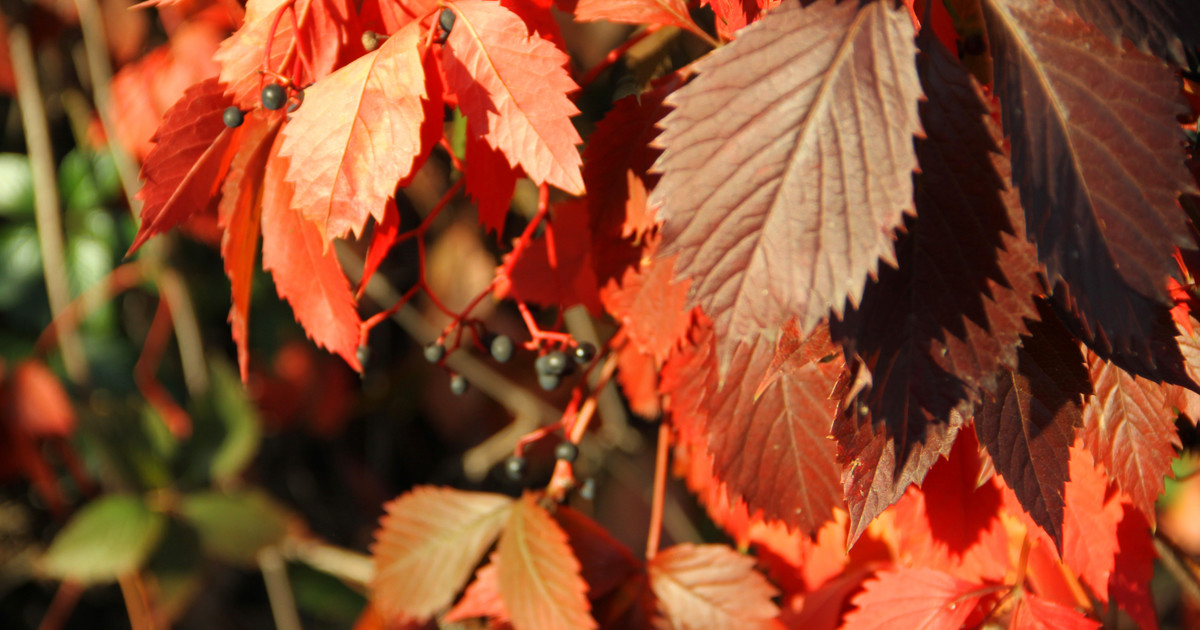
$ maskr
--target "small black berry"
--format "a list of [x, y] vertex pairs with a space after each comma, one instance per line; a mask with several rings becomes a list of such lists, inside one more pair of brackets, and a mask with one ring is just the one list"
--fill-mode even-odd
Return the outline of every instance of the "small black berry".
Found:
[[506, 363], [512, 358], [514, 351], [514, 345], [511, 338], [506, 335], [501, 334], [492, 339], [490, 345], [490, 353], [495, 360], [500, 363]]
[[576, 444], [565, 440], [557, 445], [554, 452], [556, 459], [565, 461], [569, 463], [574, 462], [578, 455], [578, 448]]
[[230, 128], [235, 128], [240, 126], [244, 121], [244, 115], [242, 111], [235, 106], [230, 106], [223, 111], [223, 121], [226, 126]]
[[582, 342], [575, 347], [573, 351], [573, 357], [576, 362], [581, 365], [587, 364], [595, 357], [596, 351], [596, 346], [589, 342]]
[[450, 392], [456, 396], [460, 396], [464, 394], [468, 388], [468, 381], [460, 374], [453, 374], [450, 379]]
[[544, 372], [558, 376], [567, 373], [570, 368], [570, 364], [565, 354], [560, 351], [554, 351], [544, 355]]
[[278, 84], [272, 83], [267, 85], [262, 89], [261, 96], [261, 101], [265, 109], [274, 111], [282, 108], [286, 102], [287, 98], [286, 92], [282, 86]]
[[561, 380], [558, 375], [546, 373], [538, 373], [538, 383], [541, 388], [546, 391], [551, 391], [555, 389], [559, 386]]
[[439, 16], [438, 24], [440, 31], [438, 38], [438, 43], [444, 43], [449, 35], [456, 21], [456, 15], [452, 9], [444, 8]]
[[430, 363], [436, 364], [442, 360], [445, 355], [445, 346], [437, 342], [433, 342], [425, 346], [424, 351], [424, 358]]
[[527, 463], [525, 458], [516, 455], [508, 457], [504, 464], [504, 471], [507, 478], [513, 481], [520, 481], [524, 477], [527, 467]]

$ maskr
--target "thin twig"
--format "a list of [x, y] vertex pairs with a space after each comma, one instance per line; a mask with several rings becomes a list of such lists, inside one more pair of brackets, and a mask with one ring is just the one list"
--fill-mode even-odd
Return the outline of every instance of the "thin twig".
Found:
[[[510, 425], [462, 455], [464, 471], [468, 478], [476, 480], [483, 478], [494, 464], [507, 457], [513, 445], [520, 436], [542, 424], [556, 421], [561, 413], [557, 409], [465, 351], [453, 352], [445, 358], [445, 365], [464, 377], [472, 386], [500, 403], [515, 419]], [[425, 344], [437, 338], [441, 332], [426, 321], [415, 307], [405, 304], [390, 317], [420, 343]], [[377, 273], [368, 283], [364, 294], [377, 304], [388, 305], [396, 303], [400, 297], [399, 292]], [[338, 252], [350, 281], [357, 284], [361, 279], [362, 259], [338, 242]]]
[[[35, 215], [44, 275], [52, 317], [57, 317], [71, 302], [70, 288], [67, 275], [55, 162], [38, 79], [34, 52], [28, 30], [21, 24], [12, 24], [8, 35], [12, 65], [17, 88], [17, 97], [25, 135], [27, 151], [32, 168], [35, 204]], [[87, 365], [81, 340], [74, 330], [59, 330], [59, 342], [67, 375], [72, 381], [81, 382], [87, 379]]]
[[64, 627], [74, 610], [84, 590], [80, 584], [69, 580], [60, 583], [44, 617], [38, 626], [38, 630], [59, 630]]
[[375, 573], [374, 560], [369, 556], [342, 548], [323, 543], [292, 538], [287, 538], [284, 542], [280, 550], [287, 559], [301, 562], [323, 572], [336, 577], [355, 588], [366, 591]]
[[301, 630], [301, 625], [295, 601], [287, 574], [286, 565], [283, 558], [277, 549], [273, 547], [266, 547], [258, 553], [258, 564], [264, 579], [270, 606], [277, 630]]
[[134, 572], [119, 576], [118, 581], [130, 621], [131, 630], [155, 630], [156, 626], [153, 611], [144, 582], [138, 573]]
[[161, 293], [171, 306], [170, 312], [180, 353], [184, 381], [190, 395], [194, 397], [201, 395], [207, 391], [209, 385], [207, 367], [204, 355], [203, 344], [199, 326], [188, 288], [179, 275], [172, 268], [164, 268], [160, 274], [159, 285]]
[[[626, 452], [633, 452], [639, 449], [642, 443], [641, 435], [630, 427], [629, 418], [615, 383], [610, 380], [601, 386], [599, 372], [593, 372], [588, 378], [590, 387], [594, 390], [599, 387], [597, 397], [597, 413], [601, 420], [600, 433], [603, 440], [610, 445]], [[592, 343], [598, 347], [602, 345], [592, 319], [585, 307], [578, 306], [567, 309], [564, 313], [564, 324], [575, 340]]]
[[651, 506], [651, 514], [646, 546], [645, 558], [648, 561], [654, 558], [659, 548], [661, 535], [666, 483], [667, 467], [669, 459], [670, 429], [666, 423], [660, 423], [657, 443], [654, 482]]

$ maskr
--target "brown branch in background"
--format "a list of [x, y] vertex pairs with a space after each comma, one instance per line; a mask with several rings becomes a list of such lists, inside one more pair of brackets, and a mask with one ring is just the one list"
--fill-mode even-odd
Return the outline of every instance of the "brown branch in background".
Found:
[[293, 537], [287, 537], [280, 546], [280, 552], [285, 559], [301, 562], [313, 568], [338, 578], [355, 589], [366, 592], [375, 573], [375, 565], [372, 557], [353, 551], [324, 543]]
[[[17, 87], [17, 96], [26, 142], [26, 148], [32, 169], [36, 219], [44, 276], [51, 313], [54, 318], [67, 307], [71, 299], [66, 267], [55, 162], [37, 74], [37, 68], [29, 32], [23, 24], [12, 24], [8, 34], [12, 65]], [[59, 343], [67, 376], [76, 383], [87, 379], [87, 365], [81, 340], [73, 330], [60, 330]]]
[[287, 573], [286, 565], [279, 551], [273, 547], [266, 547], [258, 553], [258, 564], [264, 579], [270, 606], [277, 630], [301, 630], [301, 623]]

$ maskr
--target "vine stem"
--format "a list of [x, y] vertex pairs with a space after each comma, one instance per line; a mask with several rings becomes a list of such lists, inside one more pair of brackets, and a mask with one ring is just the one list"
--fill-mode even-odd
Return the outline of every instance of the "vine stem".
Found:
[[[52, 318], [57, 317], [72, 302], [66, 268], [64, 239], [54, 157], [39, 84], [33, 46], [28, 29], [22, 24], [12, 24], [8, 34], [11, 60], [17, 89], [17, 97], [34, 183], [35, 218], [41, 253], [44, 279]], [[81, 382], [87, 379], [87, 365], [82, 342], [72, 328], [57, 331], [65, 370], [72, 381]]]
[[653, 560], [659, 549], [665, 500], [666, 476], [669, 459], [670, 429], [666, 423], [660, 423], [656, 451], [656, 460], [650, 522], [647, 539], [645, 557], [647, 561]]

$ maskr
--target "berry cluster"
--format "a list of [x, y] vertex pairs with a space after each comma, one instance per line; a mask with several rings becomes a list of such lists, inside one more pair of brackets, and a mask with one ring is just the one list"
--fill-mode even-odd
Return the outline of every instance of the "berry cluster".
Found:
[[539, 385], [546, 391], [554, 390], [559, 386], [562, 377], [570, 374], [574, 369], [576, 365], [585, 365], [595, 357], [596, 349], [592, 343], [582, 342], [574, 347], [569, 358], [566, 352], [559, 350], [550, 351], [538, 357], [534, 363]]

